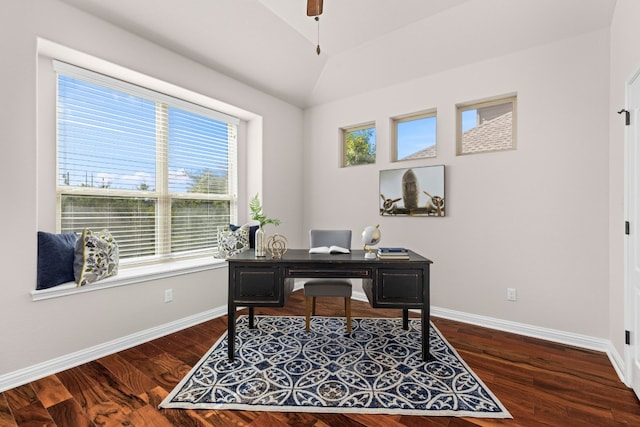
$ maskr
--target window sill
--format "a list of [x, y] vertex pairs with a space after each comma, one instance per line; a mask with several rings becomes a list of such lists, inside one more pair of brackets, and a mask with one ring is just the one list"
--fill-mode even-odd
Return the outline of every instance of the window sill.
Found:
[[107, 278], [86, 286], [80, 287], [74, 282], [69, 282], [47, 289], [30, 291], [32, 301], [37, 301], [94, 291], [132, 284], [137, 283], [180, 275], [226, 267], [227, 263], [223, 260], [210, 257], [200, 258], [139, 267], [121, 268], [116, 276]]

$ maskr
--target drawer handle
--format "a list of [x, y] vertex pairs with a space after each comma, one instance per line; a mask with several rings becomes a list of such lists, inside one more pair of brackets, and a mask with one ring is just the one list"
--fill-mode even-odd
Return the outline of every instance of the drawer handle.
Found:
[[370, 277], [372, 273], [368, 270], [344, 270], [322, 269], [291, 269], [287, 271], [289, 276], [307, 277], [324, 276], [331, 277], [329, 276], [342, 277]]

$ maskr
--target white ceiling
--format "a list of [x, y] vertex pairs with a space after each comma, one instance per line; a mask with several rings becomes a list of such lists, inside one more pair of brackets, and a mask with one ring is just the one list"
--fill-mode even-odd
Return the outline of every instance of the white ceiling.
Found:
[[257, 88], [301, 107], [305, 107], [440, 72], [452, 68], [610, 26], [615, 0], [324, 0], [324, 10], [319, 23], [321, 55], [315, 53], [318, 29], [313, 17], [306, 17], [306, 0], [61, 0], [65, 2]]

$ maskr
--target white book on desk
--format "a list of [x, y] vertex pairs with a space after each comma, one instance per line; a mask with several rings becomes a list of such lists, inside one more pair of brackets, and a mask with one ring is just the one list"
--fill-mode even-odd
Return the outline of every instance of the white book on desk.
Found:
[[324, 246], [311, 248], [309, 251], [310, 254], [348, 254], [350, 253], [350, 249], [349, 249], [333, 245], [335, 246]]

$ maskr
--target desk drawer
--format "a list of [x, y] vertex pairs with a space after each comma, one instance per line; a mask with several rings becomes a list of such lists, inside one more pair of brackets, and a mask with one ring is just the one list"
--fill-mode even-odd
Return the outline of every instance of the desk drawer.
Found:
[[379, 269], [377, 275], [375, 283], [372, 281], [363, 282], [363, 287], [368, 298], [373, 307], [402, 308], [421, 308], [423, 303], [423, 295], [424, 277], [423, 270], [419, 269]]
[[287, 268], [285, 274], [287, 277], [304, 278], [372, 278], [372, 273], [371, 269], [365, 268], [360, 269], [356, 268], [351, 269], [333, 268], [299, 268], [294, 267], [290, 268]]
[[284, 304], [286, 291], [282, 285], [279, 268], [245, 268], [241, 267], [233, 269], [233, 277], [231, 279], [233, 283], [232, 295], [235, 302], [240, 305], [245, 304], [258, 303], [261, 305], [276, 305], [280, 306]]

